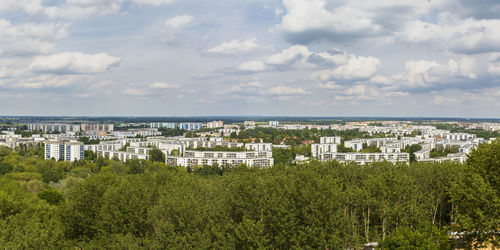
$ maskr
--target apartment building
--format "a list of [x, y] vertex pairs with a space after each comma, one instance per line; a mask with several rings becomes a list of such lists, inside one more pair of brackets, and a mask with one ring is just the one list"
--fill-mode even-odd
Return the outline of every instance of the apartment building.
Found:
[[82, 160], [84, 157], [84, 147], [83, 143], [79, 142], [75, 142], [53, 141], [45, 142], [45, 159], [54, 159], [57, 161], [69, 161], [71, 162], [77, 160]]
[[246, 127], [251, 127], [249, 128], [254, 127], [256, 126], [256, 122], [254, 121], [244, 121], [243, 125]]
[[269, 126], [274, 127], [278, 127], [280, 123], [278, 122], [280, 121], [269, 121]]
[[87, 124], [81, 124], [81, 130], [83, 135], [86, 136], [106, 136], [108, 133], [113, 132], [114, 128], [114, 124], [93, 124], [89, 123]]
[[31, 131], [42, 131], [40, 132], [48, 133], [57, 131], [62, 133], [71, 132], [80, 132], [81, 128], [81, 125], [79, 124], [56, 123], [31, 123], [29, 124], [28, 125], [28, 130]]
[[128, 160], [136, 159], [143, 160], [148, 160], [150, 155], [146, 154], [142, 154], [130, 152], [117, 151], [105, 150], [98, 150], [97, 152], [97, 156], [103, 157], [109, 159], [117, 159], [123, 162], [125, 162]]
[[339, 162], [355, 162], [361, 165], [368, 163], [387, 161], [393, 163], [409, 163], [409, 153], [325, 153], [319, 155], [318, 160], [323, 161], [328, 161], [335, 160]]
[[253, 151], [272, 151], [272, 143], [246, 143], [245, 146], [246, 150]]
[[268, 167], [274, 165], [274, 160], [272, 157], [272, 152], [268, 151], [243, 151], [239, 152], [223, 151], [186, 151], [183, 156], [166, 156], [166, 164], [172, 166], [181, 166], [188, 167], [208, 165], [212, 165], [217, 164], [221, 166], [234, 166], [244, 164], [253, 167]]
[[220, 128], [224, 127], [224, 125], [223, 121], [211, 121], [213, 122], [208, 122], [206, 125], [206, 127], [211, 129], [214, 128]]

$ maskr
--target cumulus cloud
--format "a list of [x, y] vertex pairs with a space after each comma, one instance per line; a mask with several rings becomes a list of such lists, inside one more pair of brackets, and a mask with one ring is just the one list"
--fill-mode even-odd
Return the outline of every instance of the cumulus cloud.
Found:
[[109, 56], [105, 53], [91, 55], [78, 52], [68, 52], [46, 56], [40, 56], [35, 58], [30, 67], [33, 72], [59, 74], [87, 74], [104, 72], [114, 67], [118, 66], [122, 59], [118, 57]]
[[293, 46], [283, 50], [280, 52], [272, 55], [266, 60], [266, 64], [275, 65], [291, 65], [300, 61], [304, 61], [313, 53], [311, 52], [310, 52], [306, 46], [299, 45], [295, 45]]
[[302, 44], [311, 42], [316, 40], [323, 39], [341, 43], [355, 39], [385, 35], [389, 34], [395, 30], [400, 24], [429, 12], [431, 9], [442, 8], [443, 3], [432, 1], [413, 1], [409, 0], [393, 1], [384, 0], [380, 1], [371, 1], [355, 0], [345, 1], [323, 0], [312, 0], [308, 1], [296, 0], [283, 0], [283, 4], [286, 9], [286, 15], [284, 15], [281, 22], [276, 28], [284, 32], [288, 39], [293, 42]]
[[464, 20], [460, 20], [450, 16], [448, 13], [440, 17], [438, 23], [431, 23], [418, 20], [408, 23], [403, 30], [397, 34], [398, 39], [410, 43], [431, 46], [442, 45], [446, 49], [456, 53], [472, 54], [477, 53], [491, 52], [500, 51], [500, 20], [477, 20], [470, 18]]
[[329, 81], [331, 82], [321, 83], [319, 83], [318, 86], [319, 88], [324, 89], [331, 89], [335, 90], [342, 89], [342, 86], [341, 86], [337, 84], [333, 81]]
[[247, 53], [259, 48], [259, 45], [257, 44], [257, 40], [256, 38], [252, 38], [245, 41], [233, 40], [229, 42], [225, 42], [215, 47], [208, 50], [207, 49], [207, 53], [214, 54], [234, 55]]
[[89, 17], [118, 13], [126, 3], [147, 6], [158, 6], [174, 2], [174, 0], [76, 0], [54, 1], [50, 5], [43, 1], [37, 0], [2, 0], [0, 3], [0, 12], [5, 11], [11, 11], [20, 10], [31, 15], [41, 15], [51, 18], [74, 19], [88, 18]]
[[465, 56], [463, 55], [453, 59], [449, 59], [447, 63], [440, 63], [436, 61], [420, 60], [412, 60], [405, 63], [405, 71], [391, 76], [387, 76], [379, 75], [372, 77], [369, 81], [375, 84], [382, 85], [385, 89], [397, 90], [414, 91], [419, 92], [437, 90], [448, 88], [455, 88], [478, 89], [484, 88], [489, 86], [493, 83], [491, 77], [486, 69], [487, 61], [488, 57], [483, 55], [479, 56]]
[[259, 61], [253, 60], [255, 61], [250, 61], [243, 63], [238, 66], [238, 69], [241, 71], [254, 72], [264, 71], [266, 68], [265, 64], [261, 61]]
[[12, 25], [10, 21], [2, 19], [0, 19], [0, 56], [22, 56], [42, 54], [47, 54], [54, 50], [55, 44], [54, 45], [55, 40], [63, 38], [67, 36], [67, 31], [68, 25], [66, 24], [52, 23], [42, 23], [38, 24], [32, 23], [27, 23], [16, 25]]
[[235, 85], [225, 89], [217, 91], [216, 94], [241, 93], [244, 94], [254, 94], [259, 90], [263, 88], [264, 88], [264, 84], [258, 81], [251, 81], [253, 82], [248, 82]]
[[279, 85], [281, 86], [272, 87], [261, 91], [259, 93], [263, 95], [282, 96], [286, 96], [305, 95], [309, 94], [311, 93], [302, 88], [296, 88], [283, 85]]
[[143, 5], [147, 5], [160, 6], [161, 5], [173, 3], [176, 0], [128, 0], [131, 2], [137, 4]]
[[189, 23], [193, 20], [193, 16], [187, 15], [183, 15], [181, 16], [177, 16], [169, 19], [165, 21], [165, 26], [169, 28], [178, 28], [185, 25]]
[[158, 89], [179, 89], [183, 87], [179, 84], [173, 84], [165, 82], [154, 82], [156, 83], [149, 84], [150, 89], [151, 88]]
[[311, 76], [312, 79], [319, 79], [325, 81], [332, 79], [345, 80], [357, 80], [366, 79], [371, 77], [375, 75], [379, 69], [381, 65], [380, 61], [376, 58], [372, 57], [366, 57], [353, 55], [349, 55], [347, 61], [345, 61], [340, 65], [332, 69], [321, 70], [312, 73]]

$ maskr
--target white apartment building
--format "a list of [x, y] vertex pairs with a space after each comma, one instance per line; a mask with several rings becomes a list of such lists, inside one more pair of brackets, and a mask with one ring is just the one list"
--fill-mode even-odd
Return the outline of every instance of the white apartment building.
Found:
[[36, 131], [41, 131], [45, 133], [48, 132], [52, 132], [57, 131], [62, 133], [69, 132], [78, 132], [82, 129], [81, 128], [80, 124], [75, 124], [55, 123], [32, 123], [28, 124], [28, 130], [33, 131], [38, 130]]
[[460, 140], [462, 141], [470, 139], [475, 139], [476, 137], [476, 135], [475, 134], [461, 133], [445, 133], [444, 136], [445, 139], [449, 140], [460, 141]]
[[423, 149], [421, 150], [420, 150], [416, 152], [414, 152], [415, 157], [417, 161], [419, 161], [423, 159], [427, 159], [430, 158], [430, 151], [432, 150], [428, 149]]
[[393, 145], [387, 145], [385, 146], [381, 146], [380, 149], [382, 153], [399, 153], [401, 152], [401, 148], [399, 146]]
[[178, 124], [174, 122], [157, 122], [155, 123], [150, 123], [150, 127], [153, 128], [163, 128], [176, 129], [178, 128]]
[[409, 163], [409, 153], [325, 153], [318, 156], [319, 161], [328, 161], [335, 160], [339, 162], [355, 162], [361, 165], [368, 163], [387, 161], [393, 163]]
[[333, 143], [327, 143], [323, 144], [321, 143], [319, 144], [311, 144], [311, 153], [312, 157], [316, 158], [320, 157], [318, 156], [325, 153], [336, 153], [338, 149], [337, 150], [338, 145]]
[[453, 161], [462, 163], [466, 162], [467, 159], [467, 155], [463, 153], [458, 153], [456, 154], [449, 154], [445, 157], [433, 158], [427, 158], [417, 160], [420, 162], [438, 162]]
[[272, 151], [272, 143], [246, 143], [245, 146], [246, 150], [253, 151]]
[[347, 148], [351, 148], [355, 150], [356, 151], [361, 151], [363, 148], [363, 144], [366, 143], [366, 140], [362, 139], [357, 139], [359, 140], [354, 140], [344, 141], [344, 146]]
[[77, 160], [82, 160], [84, 157], [84, 147], [83, 143], [77, 142], [67, 142], [69, 143], [64, 143], [64, 154], [65, 156], [64, 160], [66, 161], [70, 161], [71, 162]]
[[84, 147], [83, 143], [77, 142], [50, 141], [45, 143], [45, 159], [54, 159], [57, 161], [69, 161], [71, 162], [77, 160], [82, 160], [84, 157]]
[[181, 166], [188, 167], [208, 165], [212, 165], [217, 164], [221, 166], [234, 166], [243, 164], [254, 167], [268, 167], [274, 165], [274, 160], [272, 157], [272, 152], [268, 151], [243, 151], [239, 152], [223, 151], [186, 151], [183, 156], [166, 156], [166, 164], [172, 166]]
[[339, 136], [333, 136], [331, 137], [320, 137], [320, 144], [340, 144], [341, 142], [341, 137]]
[[245, 127], [254, 127], [256, 126], [256, 122], [254, 121], [244, 121], [244, 123], [243, 123]]
[[269, 126], [274, 127], [278, 127], [279, 125], [279, 121], [269, 121]]
[[125, 162], [128, 160], [136, 159], [143, 160], [148, 160], [150, 155], [146, 154], [140, 154], [128, 152], [118, 151], [102, 150], [98, 150], [97, 152], [97, 156], [100, 156], [109, 159], [117, 159], [123, 162]]

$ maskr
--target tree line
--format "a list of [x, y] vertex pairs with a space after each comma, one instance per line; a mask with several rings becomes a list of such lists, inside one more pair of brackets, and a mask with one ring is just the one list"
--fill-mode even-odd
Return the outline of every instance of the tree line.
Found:
[[[500, 141], [491, 144], [482, 145], [470, 155], [468, 163], [416, 163], [395, 165], [385, 162], [362, 166], [353, 163], [341, 164], [337, 162], [320, 163], [313, 161], [307, 164], [295, 165], [284, 161], [271, 168], [202, 166], [189, 169], [165, 166], [163, 162], [133, 160], [125, 163], [99, 158], [68, 163], [42, 159], [39, 147], [23, 149], [23, 153], [0, 147], [0, 245], [7, 249], [28, 248], [108, 248], [112, 249], [169, 248], [221, 248], [238, 249], [261, 248], [325, 248], [336, 249], [359, 248], [368, 242], [378, 242], [383, 249], [448, 249], [498, 243], [498, 230], [500, 226], [500, 157]], [[448, 231], [461, 233], [457, 239], [448, 236]]]

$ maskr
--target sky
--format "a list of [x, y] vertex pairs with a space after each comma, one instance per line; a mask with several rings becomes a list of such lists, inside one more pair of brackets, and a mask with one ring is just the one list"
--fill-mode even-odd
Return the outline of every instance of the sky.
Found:
[[362, 116], [500, 118], [500, 0], [212, 0], [0, 0], [0, 115], [127, 116], [209, 116], [213, 115], [288, 116]]

